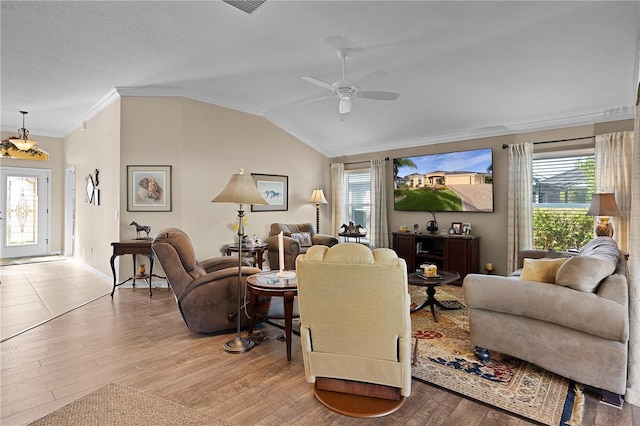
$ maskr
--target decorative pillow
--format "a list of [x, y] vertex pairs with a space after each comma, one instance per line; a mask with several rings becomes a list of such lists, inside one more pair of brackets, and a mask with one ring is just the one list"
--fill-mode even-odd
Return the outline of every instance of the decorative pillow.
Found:
[[556, 276], [556, 284], [585, 292], [591, 292], [595, 291], [601, 281], [615, 271], [617, 264], [609, 260], [588, 256], [576, 256], [567, 260], [560, 268]]
[[525, 280], [548, 283], [552, 284], [556, 283], [556, 275], [560, 267], [570, 259], [566, 258], [559, 258], [555, 259], [547, 258], [534, 259], [528, 258], [524, 258], [523, 269], [519, 279]]
[[299, 233], [291, 233], [291, 237], [297, 240], [299, 243], [301, 247], [309, 247], [312, 245], [311, 234], [308, 232], [303, 232]]

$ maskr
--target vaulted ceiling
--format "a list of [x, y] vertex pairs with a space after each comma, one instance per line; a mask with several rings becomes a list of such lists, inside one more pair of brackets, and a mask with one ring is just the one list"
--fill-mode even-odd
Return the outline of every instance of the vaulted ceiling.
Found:
[[[1, 128], [15, 132], [22, 124], [20, 110], [30, 111], [25, 126], [34, 134], [63, 137], [76, 128], [116, 94], [184, 96], [263, 116], [329, 157], [480, 137], [632, 118], [638, 77], [640, 2], [555, 1], [469, 2], [397, 1], [267, 1], [250, 15], [220, 1], [67, 1], [1, 1]], [[342, 64], [335, 51], [349, 47], [350, 56], [346, 63], [346, 80], [357, 81], [361, 90], [399, 92], [397, 101], [353, 98], [351, 112], [340, 115], [336, 96], [309, 102], [332, 93], [301, 78], [309, 76], [330, 83], [342, 80]]]

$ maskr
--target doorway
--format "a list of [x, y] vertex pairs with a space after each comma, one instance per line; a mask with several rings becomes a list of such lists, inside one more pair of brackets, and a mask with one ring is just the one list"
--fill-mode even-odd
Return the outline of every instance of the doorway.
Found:
[[76, 199], [75, 190], [75, 166], [71, 166], [65, 169], [65, 216], [64, 239], [64, 256], [73, 256], [74, 252], [75, 230], [75, 197]]
[[1, 258], [8, 258], [49, 255], [50, 225], [50, 184], [51, 170], [43, 169], [0, 167], [2, 195], [0, 199], [0, 247], [2, 251]]

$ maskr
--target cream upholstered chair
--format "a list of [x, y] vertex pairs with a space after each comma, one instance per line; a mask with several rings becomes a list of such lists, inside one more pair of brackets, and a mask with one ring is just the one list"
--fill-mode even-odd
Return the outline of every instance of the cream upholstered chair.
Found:
[[411, 391], [411, 341], [410, 298], [408, 292], [406, 263], [391, 250], [382, 248], [373, 250], [366, 246], [354, 243], [343, 243], [331, 247], [313, 246], [297, 258], [298, 298], [300, 314], [302, 351], [307, 382], [315, 383], [317, 398], [332, 410], [357, 417], [378, 417], [358, 412], [353, 402], [347, 409], [326, 396], [337, 390], [344, 394], [371, 395], [390, 401], [397, 407], [382, 414], [387, 414], [400, 407]]

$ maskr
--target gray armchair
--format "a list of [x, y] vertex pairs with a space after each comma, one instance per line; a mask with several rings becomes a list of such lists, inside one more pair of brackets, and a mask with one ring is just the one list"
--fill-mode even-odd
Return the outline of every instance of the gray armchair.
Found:
[[[270, 228], [269, 237], [264, 241], [268, 246], [267, 258], [271, 269], [275, 270], [279, 268], [279, 257], [278, 235], [282, 230], [283, 234], [284, 254], [284, 266], [285, 270], [295, 270], [297, 256], [306, 252], [309, 247], [313, 245], [324, 245], [330, 247], [338, 243], [338, 239], [334, 236], [316, 233], [312, 223], [293, 224], [273, 223]], [[307, 233], [311, 239], [306, 239]]]
[[[152, 241], [152, 249], [161, 265], [174, 294], [181, 314], [189, 330], [193, 332], [209, 334], [234, 329], [237, 325], [235, 317], [238, 301], [237, 296], [238, 258], [233, 256], [224, 256], [200, 261], [196, 259], [193, 247], [187, 235], [181, 229], [169, 228], [161, 231]], [[257, 268], [252, 267], [244, 260], [242, 271], [243, 281], [250, 275], [260, 272]], [[248, 318], [242, 314], [244, 325], [248, 325]]]

